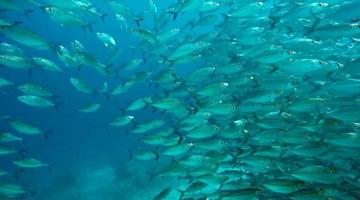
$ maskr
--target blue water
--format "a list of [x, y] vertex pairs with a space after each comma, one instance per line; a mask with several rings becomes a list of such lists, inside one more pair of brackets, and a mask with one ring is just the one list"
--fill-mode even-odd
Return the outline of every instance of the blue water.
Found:
[[[135, 149], [142, 145], [136, 136], [127, 135], [129, 128], [107, 128], [106, 125], [115, 117], [121, 115], [120, 110], [126, 107], [127, 103], [151, 93], [147, 84], [138, 84], [128, 93], [107, 100], [104, 95], [90, 95], [77, 92], [70, 83], [69, 78], [76, 77], [87, 81], [100, 90], [105, 80], [111, 88], [117, 86], [122, 81], [101, 76], [94, 70], [85, 67], [81, 69], [65, 67], [53, 52], [37, 50], [24, 46], [20, 46], [28, 57], [43, 57], [53, 61], [65, 70], [64, 74], [53, 73], [34, 69], [30, 77], [27, 71], [20, 71], [7, 68], [2, 68], [0, 72], [2, 77], [12, 80], [16, 85], [30, 82], [44, 85], [56, 94], [61, 104], [58, 110], [52, 108], [46, 109], [35, 108], [19, 103], [16, 98], [21, 93], [13, 88], [3, 88], [1, 96], [0, 115], [9, 115], [13, 117], [33, 124], [50, 133], [47, 140], [39, 136], [25, 137], [23, 145], [14, 144], [16, 149], [26, 149], [25, 156], [33, 157], [48, 163], [51, 167], [50, 171], [43, 168], [28, 170], [20, 173], [17, 180], [12, 176], [1, 178], [23, 186], [30, 194], [20, 198], [43, 200], [78, 199], [133, 199], [134, 192], [149, 191], [148, 176], [144, 165], [133, 161], [129, 161], [128, 149]], [[129, 45], [137, 45], [136, 39], [128, 32], [119, 28], [119, 24], [113, 15], [109, 14], [104, 23], [99, 20], [92, 27], [94, 32], [76, 27], [62, 27], [50, 20], [48, 15], [39, 8], [32, 6], [33, 12], [28, 17], [21, 13], [5, 12], [1, 15], [9, 21], [22, 21], [21, 26], [27, 27], [48, 40], [68, 48], [70, 43], [76, 39], [80, 41], [85, 47], [86, 51], [96, 55], [97, 59], [104, 62], [109, 55], [105, 47], [96, 37], [95, 32], [105, 32], [113, 36], [123, 52], [113, 65], [117, 66], [126, 61], [129, 56], [137, 57], [129, 49]], [[73, 113], [80, 106], [93, 101], [102, 105], [101, 111], [91, 114]], [[147, 1], [143, 0], [138, 2], [130, 1], [121, 1], [136, 13], [144, 10], [147, 5]], [[9, 162], [20, 155], [11, 155], [1, 160], [1, 166], [7, 166], [12, 172], [16, 170]], [[110, 12], [107, 4], [100, 1], [92, 1], [104, 13]], [[12, 130], [5, 121], [0, 121], [1, 130]], [[151, 113], [135, 113], [147, 119], [151, 118]], [[159, 8], [167, 6], [170, 1], [163, 1], [158, 4]], [[1, 42], [15, 43], [5, 37], [1, 37]], [[149, 166], [154, 165], [150, 161]], [[140, 116], [139, 121], [143, 120]]]
[[[323, 7], [306, 0], [308, 7], [279, 0], [266, 0], [261, 15], [245, 16], [245, 20], [230, 16], [243, 5], [235, 1], [210, 13], [219, 17], [208, 25], [192, 28], [188, 21], [195, 22], [209, 13], [195, 10], [179, 14], [174, 22], [167, 13], [168, 25], [160, 28], [159, 32], [179, 27], [183, 30], [162, 48], [169, 48], [165, 57], [180, 45], [196, 41], [211, 41], [210, 49], [201, 50], [202, 58], [185, 64], [162, 64], [151, 50], [161, 44], [155, 43], [149, 49], [145, 41], [121, 27], [107, 1], [93, 0], [94, 7], [107, 16], [104, 21], [95, 17], [91, 27], [62, 26], [54, 22], [42, 8], [25, 2], [25, 8], [34, 11], [28, 14], [16, 11], [0, 10], [0, 18], [31, 30], [52, 44], [53, 49], [39, 50], [20, 44], [0, 34], [0, 43], [5, 42], [21, 48], [27, 58], [42, 57], [55, 62], [65, 72], [55, 73], [38, 69], [30, 70], [17, 70], [4, 66], [0, 67], [0, 77], [12, 81], [14, 85], [0, 88], [0, 132], [7, 131], [24, 138], [22, 142], [11, 142], [3, 145], [19, 151], [9, 155], [0, 155], [0, 168], [9, 171], [8, 175], [0, 176], [0, 198], [4, 182], [21, 186], [26, 192], [19, 196], [9, 199], [22, 200], [149, 200], [169, 186], [176, 195], [156, 200], [176, 200], [183, 189], [183, 194], [205, 197], [213, 195], [225, 196], [250, 191], [249, 200], [258, 199], [257, 189], [262, 188], [261, 199], [296, 199], [297, 192], [309, 192], [319, 199], [341, 199], [343, 193], [349, 200], [360, 196], [358, 191], [351, 191], [359, 188], [358, 154], [359, 122], [353, 118], [360, 112], [344, 109], [344, 114], [336, 111], [351, 107], [359, 109], [359, 71], [356, 67], [359, 63], [359, 17], [349, 20], [346, 15], [333, 17], [332, 13], [342, 2], [335, 0], [328, 0], [330, 9], [318, 12]], [[188, 116], [199, 113], [212, 115], [205, 124], [219, 126], [221, 131], [207, 138], [187, 137], [191, 134], [181, 122], [183, 116], [149, 107], [129, 113], [135, 117], [135, 123], [122, 127], [113, 127], [108, 125], [114, 118], [128, 113], [124, 112], [130, 103], [140, 98], [152, 96], [155, 101], [172, 95], [171, 85], [158, 86], [149, 80], [136, 82], [126, 93], [108, 98], [100, 92], [104, 84], [108, 84], [109, 91], [125, 82], [137, 72], [151, 72], [152, 78], [156, 78], [158, 73], [174, 68], [176, 77], [186, 87], [173, 92], [183, 92], [192, 97], [178, 97], [188, 109], [195, 108]], [[142, 135], [131, 132], [136, 125], [154, 119], [163, 119], [165, 123], [161, 130], [171, 127], [177, 129], [171, 136], [183, 135], [179, 139], [179, 144], [194, 144], [206, 141], [224, 142], [220, 155], [208, 150], [196, 149], [177, 156], [161, 156], [167, 147], [160, 147], [143, 144]], [[178, 176], [161, 176], [160, 171], [170, 163], [179, 166], [186, 166], [177, 161], [189, 155], [206, 154], [206, 159], [213, 159], [216, 163], [204, 160], [204, 168], [212, 164], [224, 169], [231, 169], [229, 173], [211, 167], [208, 174], [228, 178], [236, 171], [235, 181], [224, 182], [212, 193], [187, 191], [198, 177], [191, 174], [193, 168]], [[131, 59], [143, 58], [144, 62], [133, 71], [119, 70], [118, 76], [105, 76], [89, 66], [67, 67], [56, 55], [56, 47], [61, 45], [70, 50], [75, 39], [84, 45], [85, 50], [111, 69], [119, 69]], [[56, 102], [57, 107], [43, 108], [33, 107], [20, 102], [17, 97], [23, 94], [15, 87], [27, 83], [35, 83], [45, 86], [57, 97], [49, 100]], [[240, 70], [234, 74], [211, 74], [202, 81], [186, 79], [188, 74], [202, 67], [215, 67], [220, 70], [229, 63], [239, 65]], [[264, 186], [266, 182], [280, 177], [301, 182], [306, 185], [287, 194], [277, 193], [276, 189]], [[10, 126], [6, 116], [28, 122], [44, 131], [45, 135], [30, 136], [18, 133]], [[113, 36], [121, 52], [115, 60], [110, 60], [113, 54], [96, 36], [96, 32], [103, 32]], [[13, 165], [13, 160], [33, 157], [45, 163], [49, 166], [25, 170]], [[129, 8], [136, 16], [149, 8], [149, 0], [117, 0]], [[92, 95], [77, 91], [70, 81], [71, 76], [88, 82], [97, 92]], [[141, 161], [134, 159], [132, 155], [140, 149], [148, 149], [160, 154], [160, 159]], [[162, 0], [155, 1], [159, 15], [170, 11], [168, 7], [191, 1]], [[148, 13], [139, 27], [129, 20], [129, 28], [142, 28], [156, 32], [152, 18]], [[101, 109], [93, 113], [81, 113], [76, 110], [87, 102], [101, 104]], [[200, 94], [205, 87], [215, 83], [224, 84], [230, 88], [217, 90], [210, 96]], [[311, 174], [319, 168], [328, 170], [322, 173], [323, 182], [314, 180]], [[270, 138], [262, 136], [263, 131], [277, 136], [276, 143], [268, 145]], [[299, 131], [306, 133], [307, 143], [296, 142]], [[228, 112], [228, 107], [215, 110], [219, 105], [232, 106], [229, 116], [217, 113]], [[297, 66], [296, 60], [320, 69], [314, 70], [306, 66]], [[233, 183], [242, 189], [232, 190], [225, 188]], [[192, 131], [203, 126], [202, 117]], [[287, 68], [287, 64], [298, 67], [299, 71]], [[356, 0], [348, 0], [348, 4], [360, 5]], [[284, 139], [279, 133], [286, 133], [288, 137]], [[268, 140], [259, 142], [257, 136]], [[351, 158], [346, 153], [353, 153], [355, 158]], [[336, 183], [331, 182], [333, 177], [338, 178]], [[315, 46], [308, 50], [303, 46]], [[312, 41], [295, 40], [304, 38]], [[346, 28], [340, 29], [338, 23]], [[228, 156], [222, 160], [217, 157]], [[277, 7], [276, 2], [283, 3]], [[318, 18], [323, 20], [316, 24]], [[232, 27], [230, 21], [237, 25]]]

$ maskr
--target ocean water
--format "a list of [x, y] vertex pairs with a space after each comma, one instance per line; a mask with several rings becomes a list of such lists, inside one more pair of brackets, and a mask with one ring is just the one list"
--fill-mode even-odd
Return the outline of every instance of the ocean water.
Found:
[[[5, 142], [0, 137], [1, 147], [10, 148], [14, 152], [0, 154], [0, 169], [8, 173], [0, 176], [0, 199], [39, 200], [103, 200], [250, 199], [360, 199], [360, 193], [360, 131], [360, 72], [359, 67], [360, 15], [356, 9], [360, 4], [358, 0], [338, 1], [334, 0], [289, 2], [280, 0], [246, 1], [170, 0], [108, 0], [38, 0], [32, 1], [0, 0], [0, 42], [21, 49], [22, 53], [9, 53], [10, 47], [0, 46], [0, 77], [13, 83], [6, 86], [0, 85], [0, 133], [8, 132], [22, 138], [21, 141]], [[46, 103], [31, 99], [24, 103], [19, 98], [24, 95], [18, 87], [26, 83], [37, 84], [47, 88], [54, 95], [42, 97], [32, 90], [24, 96], [45, 98], [54, 104], [46, 107]], [[35, 135], [25, 134], [10, 125], [16, 120], [27, 122], [41, 129], [43, 133]], [[52, 72], [34, 62], [33, 57], [47, 58], [59, 66], [62, 72]], [[111, 125], [115, 117], [133, 116], [133, 122], [117, 127]], [[102, 105], [98, 110], [86, 113], [77, 109], [90, 102]], [[15, 161], [34, 158], [42, 162], [41, 166], [17, 165]], [[132, 110], [128, 109], [133, 101], [150, 96], [142, 108]], [[68, 49], [71, 62], [61, 61], [61, 47]], [[112, 94], [115, 88], [128, 83], [130, 87], [117, 95]], [[78, 89], [71, 81], [71, 77], [84, 81], [91, 86], [78, 84]], [[46, 41], [45, 49], [30, 43], [35, 40]], [[157, 137], [156, 144], [145, 143], [144, 138]], [[96, 33], [106, 33], [108, 37], [101, 41]], [[74, 48], [74, 41], [78, 41], [84, 48]], [[130, 65], [136, 59], [141, 59], [138, 64]], [[167, 135], [160, 131], [172, 129]]]

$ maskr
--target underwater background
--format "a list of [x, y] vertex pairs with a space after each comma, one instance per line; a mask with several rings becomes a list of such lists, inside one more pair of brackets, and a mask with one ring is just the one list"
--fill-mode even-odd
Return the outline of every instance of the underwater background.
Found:
[[[275, 0], [252, 1], [168, 0], [63, 0], [0, 0], [0, 145], [0, 199], [75, 200], [222, 199], [360, 199], [360, 193], [360, 98], [360, 23], [360, 0], [291, 1]], [[27, 83], [42, 85], [51, 95], [42, 95], [43, 89], [19, 87]], [[37, 133], [26, 133], [31, 127], [21, 124], [14, 124], [18, 119], [42, 130]], [[52, 61], [58, 68], [48, 63], [35, 63], [38, 57]], [[5, 132], [21, 138], [6, 142]], [[41, 163], [24, 163], [33, 157]]]

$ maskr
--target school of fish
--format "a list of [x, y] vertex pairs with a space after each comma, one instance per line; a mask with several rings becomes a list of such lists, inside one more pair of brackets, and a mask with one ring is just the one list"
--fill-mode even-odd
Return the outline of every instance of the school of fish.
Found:
[[[129, 136], [140, 138], [143, 147], [129, 150], [130, 158], [146, 162], [154, 161], [159, 163], [156, 171], [149, 169], [149, 181], [163, 177], [172, 177], [186, 181], [187, 185], [169, 186], [158, 192], [152, 199], [157, 200], [173, 199], [186, 200], [254, 200], [258, 199], [305, 200], [360, 200], [360, 0], [297, 0], [293, 1], [277, 0], [179, 0], [166, 7], [159, 7], [160, 1], [149, 0], [146, 10], [137, 14], [120, 0], [103, 1], [107, 10], [97, 9], [97, 1], [85, 0], [0, 0], [0, 35], [6, 40], [0, 44], [0, 63], [3, 67], [26, 72], [30, 76], [40, 70], [65, 76], [63, 84], [71, 84], [76, 92], [82, 93], [89, 103], [80, 106], [75, 112], [91, 115], [101, 112], [103, 105], [92, 100], [94, 95], [102, 95], [119, 113], [117, 117], [108, 120], [107, 128], [125, 130]], [[30, 16], [37, 9], [44, 13], [56, 25], [65, 29], [72, 28], [83, 29], [84, 34], [92, 35], [94, 42], [101, 42], [111, 56], [104, 61], [81, 44], [82, 38], [74, 38], [70, 44], [50, 41], [23, 24], [6, 18], [6, 13]], [[0, 133], [0, 156], [17, 153], [20, 159], [10, 160], [20, 171], [35, 168], [51, 168], [49, 164], [39, 158], [33, 158], [26, 150], [9, 148], [9, 143], [20, 143], [28, 137], [47, 136], [49, 132], [34, 124], [2, 112], [1, 120], [8, 123], [8, 130]], [[18, 90], [17, 103], [32, 107], [59, 110], [63, 108], [61, 91], [52, 91], [38, 82], [21, 83], [0, 76], [0, 90]], [[106, 23], [107, 18], [116, 19], [118, 27], [113, 28], [131, 35], [136, 42], [126, 50], [119, 47], [120, 38], [96, 28], [96, 24]], [[10, 182], [0, 182], [0, 199], [17, 199], [29, 193], [21, 185]], [[106, 81], [100, 86], [93, 85], [92, 81], [66, 74], [69, 68], [94, 71]], [[135, 86], [143, 84], [149, 93], [127, 102], [125, 107], [119, 109], [117, 105]], [[53, 54], [58, 60], [40, 56], [29, 57], [23, 47]], [[148, 111], [147, 121], [139, 121], [137, 115], [141, 111]], [[133, 53], [125, 59], [119, 59], [124, 51]], [[0, 169], [0, 176], [9, 176], [11, 172]]]

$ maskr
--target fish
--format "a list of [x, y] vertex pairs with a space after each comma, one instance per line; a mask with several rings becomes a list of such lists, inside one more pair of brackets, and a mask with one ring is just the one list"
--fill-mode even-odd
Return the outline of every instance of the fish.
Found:
[[110, 124], [112, 126], [118, 127], [123, 126], [125, 126], [131, 123], [133, 122], [131, 121], [133, 121], [135, 117], [131, 115], [126, 115], [128, 116], [121, 116], [114, 118]]
[[30, 28], [22, 27], [17, 25], [13, 25], [9, 24], [11, 25], [4, 25], [0, 27], [0, 32], [10, 39], [20, 44], [27, 46], [31, 48], [42, 50], [52, 50], [53, 46], [50, 42], [46, 40], [35, 32], [29, 29]]
[[155, 43], [157, 42], [157, 38], [156, 38], [155, 34], [150, 31], [143, 29], [138, 29], [132, 28], [134, 29], [130, 29], [130, 31], [133, 35], [150, 43]]
[[159, 159], [159, 155], [158, 153], [154, 151], [143, 150], [139, 150], [132, 156], [138, 160], [146, 161], [147, 160], [155, 160], [153, 159], [157, 160]]
[[117, 44], [114, 38], [108, 34], [107, 33], [97, 32], [96, 35], [99, 40], [103, 43], [105, 47], [112, 49], [118, 49]]
[[28, 70], [29, 70], [34, 67], [28, 59], [24, 57], [22, 57], [11, 55], [2, 55], [4, 54], [0, 55], [0, 64], [2, 64], [2, 65], [13, 69]]
[[55, 97], [55, 95], [47, 88], [41, 85], [37, 84], [30, 83], [27, 83], [17, 86], [17, 89], [21, 91], [23, 94], [27, 95], [31, 95], [41, 97]]
[[23, 134], [30, 135], [37, 135], [46, 134], [42, 130], [35, 126], [27, 122], [21, 120], [13, 119], [9, 119], [9, 125], [18, 132]]
[[80, 27], [84, 29], [87, 28], [91, 31], [93, 31], [91, 26], [93, 22], [89, 22], [83, 19], [81, 16], [74, 12], [69, 10], [65, 10], [54, 6], [43, 6], [42, 9], [47, 13], [48, 13], [51, 19], [58, 24], [62, 26], [71, 26]]
[[62, 73], [63, 71], [57, 64], [50, 60], [43, 58], [37, 57], [33, 57], [32, 60], [35, 64], [36, 65], [43, 69], [44, 70], [52, 72], [55, 72]]
[[112, 92], [109, 94], [113, 96], [120, 95], [127, 92], [128, 90], [132, 88], [135, 83], [135, 82], [130, 80], [123, 83], [123, 84], [118, 86], [114, 88]]
[[162, 155], [171, 156], [176, 156], [184, 154], [188, 152], [193, 148], [194, 144], [192, 143], [179, 143], [181, 144], [176, 144], [172, 146], [169, 147], [162, 152], [161, 153]]
[[358, 140], [359, 142], [359, 135], [358, 133], [354, 133], [350, 132], [351, 133], [343, 133], [332, 136], [326, 139], [328, 143], [338, 146], [342, 147], [346, 147], [357, 148], [360, 146]]
[[22, 96], [18, 96], [18, 100], [23, 103], [30, 106], [37, 107], [52, 107], [57, 108], [58, 105], [57, 105], [49, 100], [45, 99], [46, 98], [30, 95], [20, 95]]
[[0, 146], [0, 155], [3, 155], [1, 156], [6, 155], [16, 153], [16, 151], [8, 147], [4, 146]]
[[88, 84], [88, 83], [83, 80], [72, 77], [70, 79], [70, 83], [72, 84], [75, 89], [81, 92], [89, 94], [95, 94], [98, 92], [93, 88]]
[[8, 55], [13, 55], [21, 57], [25, 56], [24, 55], [24, 53], [22, 49], [18, 47], [8, 43], [2, 42], [4, 43], [0, 43], [0, 50], [1, 54]]
[[13, 142], [17, 141], [22, 142], [23, 140], [23, 138], [21, 138], [9, 132], [1, 132], [0, 135], [0, 142]]
[[14, 159], [13, 164], [21, 168], [34, 168], [49, 167], [49, 165], [45, 163], [44, 163], [41, 161], [34, 158], [27, 158], [23, 159], [15, 160]]
[[135, 126], [132, 130], [132, 132], [137, 133], [144, 133], [149, 131], [153, 129], [156, 129], [164, 125], [166, 123], [162, 120], [152, 120], [139, 124], [135, 125]]
[[3, 196], [10, 198], [16, 198], [28, 192], [21, 186], [17, 184], [8, 183], [4, 182], [1, 182], [0, 185], [0, 194]]
[[83, 113], [92, 113], [97, 111], [101, 108], [101, 104], [95, 103], [88, 103], [90, 104], [86, 104], [82, 106], [78, 109], [76, 110]]
[[298, 191], [304, 188], [305, 186], [304, 182], [295, 180], [287, 179], [276, 179], [265, 182], [264, 185], [265, 187], [270, 190], [277, 193], [288, 194]]
[[14, 83], [10, 81], [0, 77], [0, 88], [6, 87], [14, 85]]

